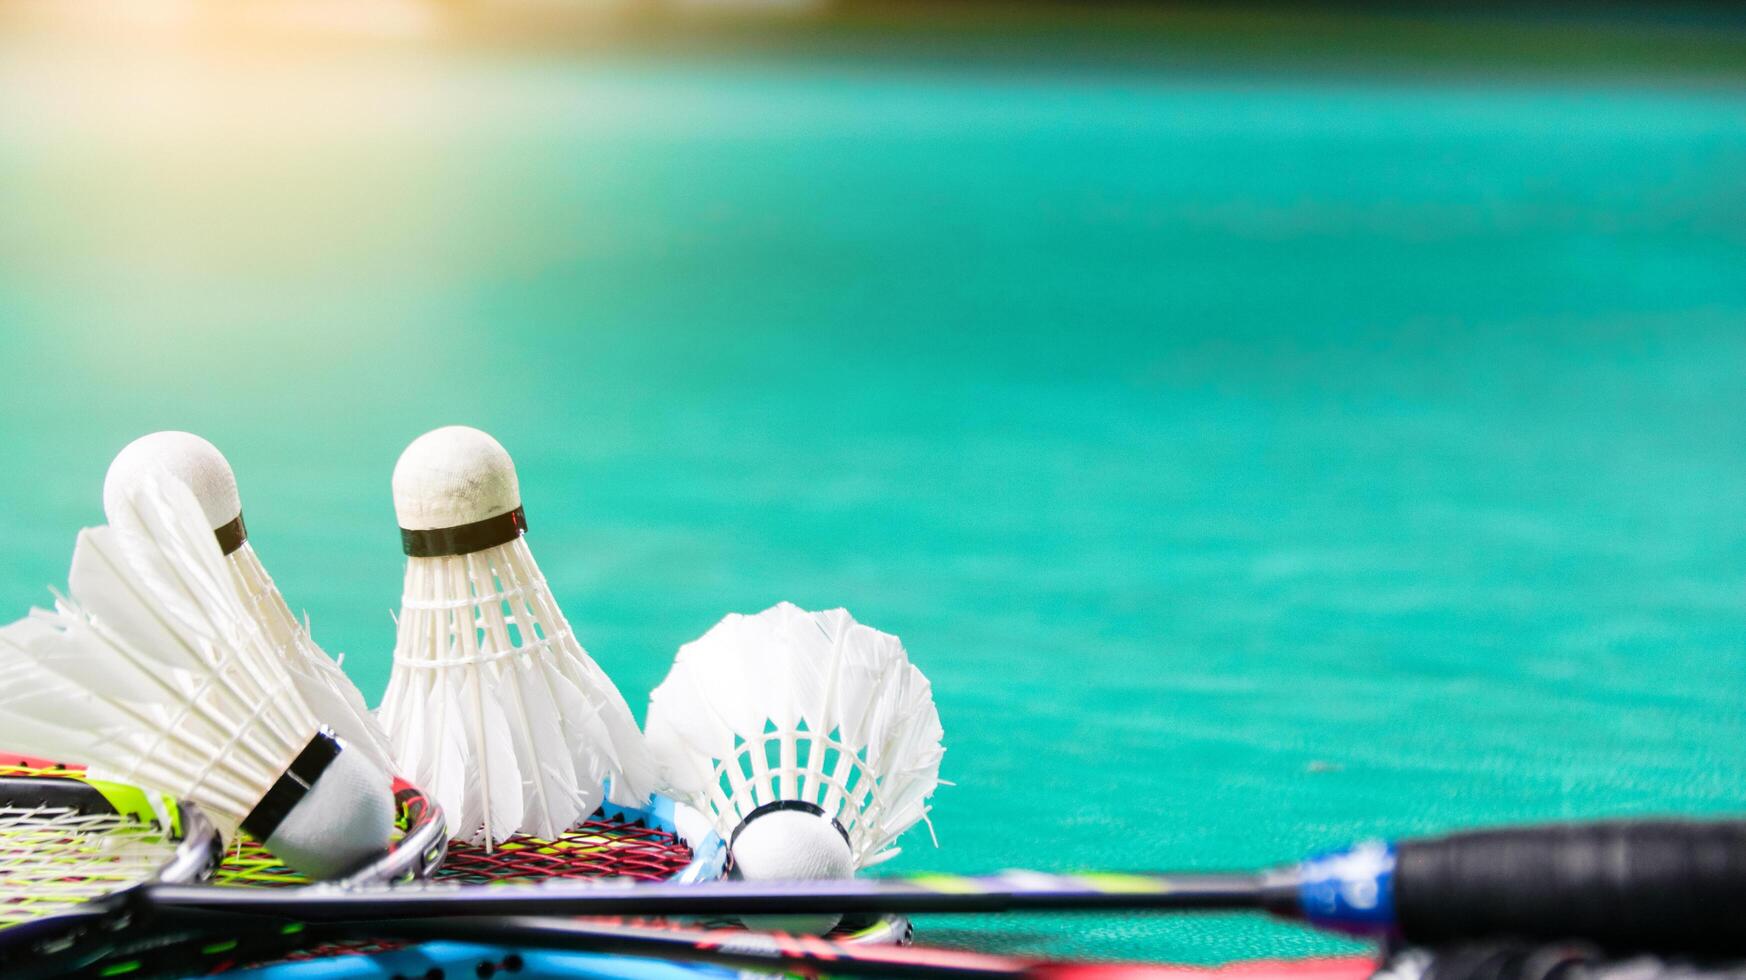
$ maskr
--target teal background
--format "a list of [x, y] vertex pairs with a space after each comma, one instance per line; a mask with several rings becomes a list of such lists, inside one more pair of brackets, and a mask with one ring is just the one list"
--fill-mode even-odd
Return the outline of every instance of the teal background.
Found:
[[[1522, 819], [1739, 810], [1746, 773], [1746, 99], [1738, 82], [1666, 74], [1279, 72], [1250, 67], [955, 66], [950, 47], [911, 61], [798, 52], [512, 56], [493, 51], [148, 52], [0, 46], [0, 446], [0, 602], [17, 615], [63, 580], [75, 529], [100, 520], [100, 480], [113, 452], [147, 430], [187, 427], [216, 441], [238, 470], [253, 539], [279, 584], [374, 701], [386, 683], [402, 564], [387, 478], [404, 443], [428, 428], [461, 421], [492, 431], [517, 458], [537, 556], [580, 635], [639, 711], [677, 648], [729, 611], [846, 605], [863, 621], [899, 634], [934, 684], [949, 742], [934, 850], [919, 830], [891, 869], [1248, 867], [1356, 838]], [[929, 940], [1057, 954], [1215, 960], [1350, 947], [1248, 917], [924, 920]]]

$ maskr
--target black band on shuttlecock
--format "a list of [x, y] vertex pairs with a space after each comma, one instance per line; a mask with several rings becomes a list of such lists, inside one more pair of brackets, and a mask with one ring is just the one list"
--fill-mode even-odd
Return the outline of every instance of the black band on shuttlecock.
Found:
[[241, 827], [258, 841], [264, 842], [273, 835], [291, 810], [302, 801], [316, 781], [338, 757], [344, 745], [331, 731], [324, 727], [319, 729], [287, 769], [279, 777], [241, 823]]
[[[778, 811], [795, 811], [809, 813], [822, 818], [828, 818], [824, 808], [811, 802], [799, 800], [781, 799], [758, 806], [737, 825], [730, 835], [728, 842], [730, 851], [743, 830], [753, 821], [759, 817], [768, 813]], [[852, 848], [848, 833], [841, 823], [833, 817], [828, 817], [832, 826]]]
[[476, 522], [449, 528], [416, 530], [401, 528], [403, 552], [410, 557], [437, 557], [470, 554], [512, 541], [526, 533], [527, 525], [524, 509], [518, 505], [514, 510]]
[[247, 533], [242, 514], [239, 512], [236, 518], [213, 531], [223, 554], [227, 556], [239, 549], [247, 540]]

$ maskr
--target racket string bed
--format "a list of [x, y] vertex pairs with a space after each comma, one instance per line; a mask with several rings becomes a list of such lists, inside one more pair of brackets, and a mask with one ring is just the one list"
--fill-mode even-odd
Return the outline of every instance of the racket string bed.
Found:
[[73, 910], [81, 904], [153, 877], [176, 850], [176, 843], [158, 827], [123, 815], [86, 813], [72, 807], [0, 805], [0, 928]]
[[523, 882], [555, 878], [616, 877], [651, 881], [666, 880], [681, 872], [692, 860], [692, 852], [674, 833], [635, 822], [596, 818], [586, 821], [558, 839], [516, 837], [489, 850], [481, 846], [454, 842], [435, 878], [471, 883]]

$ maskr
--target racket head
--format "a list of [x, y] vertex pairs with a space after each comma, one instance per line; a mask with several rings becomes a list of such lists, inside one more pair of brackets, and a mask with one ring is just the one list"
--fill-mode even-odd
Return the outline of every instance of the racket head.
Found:
[[[398, 846], [415, 839], [427, 843], [420, 853], [430, 851], [429, 834], [447, 846], [440, 863], [425, 862], [419, 867], [436, 879], [510, 887], [558, 878], [624, 877], [652, 881], [703, 881], [721, 877], [726, 863], [726, 846], [701, 819], [670, 800], [657, 797], [641, 808], [607, 804], [565, 834], [552, 839], [517, 836], [491, 848], [447, 839], [440, 810], [431, 802], [424, 813], [408, 814], [416, 826]], [[408, 948], [404, 944], [354, 941], [299, 943], [292, 934], [236, 937], [234, 942], [206, 943], [215, 952], [182, 961], [207, 973], [244, 963], [275, 963], [295, 976], [301, 970], [317, 976], [377, 953]], [[283, 887], [303, 884], [303, 879], [281, 865], [256, 842], [244, 841], [239, 852], [228, 857], [215, 882], [247, 887]], [[396, 799], [421, 806], [429, 801], [412, 787], [403, 785]], [[379, 880], [401, 880], [393, 875]]]
[[[388, 850], [333, 883], [350, 885], [391, 883], [429, 878], [443, 861], [447, 845], [443, 814], [436, 801], [402, 778], [393, 780], [396, 819]], [[279, 887], [309, 884], [309, 879], [285, 866], [260, 843], [244, 832], [232, 846], [223, 850], [222, 861], [209, 871], [213, 884]], [[92, 787], [128, 803], [150, 795], [136, 787], [90, 779], [83, 765], [55, 763], [23, 755], [0, 755], [0, 779], [50, 777]], [[189, 805], [185, 810], [198, 815], [198, 809]]]
[[[46, 942], [87, 929], [106, 928], [118, 934], [105, 950], [76, 960], [61, 959], [63, 971], [81, 976], [153, 976], [170, 972], [189, 975], [216, 972], [240, 961], [251, 948], [268, 953], [301, 945], [296, 929], [244, 937], [221, 924], [147, 923], [145, 916], [117, 912], [115, 902], [85, 908], [78, 923], [63, 915], [52, 926], [37, 927]], [[307, 884], [308, 879], [287, 867], [246, 833], [228, 847], [197, 807], [189, 806], [174, 812], [183, 825], [197, 827], [205, 838], [182, 845], [189, 853], [180, 864], [151, 880], [182, 884], [206, 881], [222, 887], [290, 887]], [[404, 780], [395, 780], [396, 825], [387, 851], [335, 882], [344, 885], [376, 885], [427, 878], [442, 862], [447, 842], [444, 817], [434, 800]], [[91, 779], [82, 766], [58, 764], [28, 757], [0, 756], [0, 788], [12, 779], [50, 781], [75, 799], [88, 799], [93, 793], [137, 813], [149, 811], [149, 794], [135, 787]], [[139, 934], [120, 937], [121, 927], [138, 923]], [[26, 933], [0, 933], [0, 945], [14, 935], [22, 943]]]
[[[461, 883], [513, 887], [558, 878], [630, 878], [649, 881], [703, 882], [722, 878], [727, 864], [727, 845], [700, 812], [669, 798], [655, 795], [645, 806], [604, 805], [567, 833], [556, 838], [514, 837], [491, 848], [462, 841], [450, 841], [445, 861], [432, 877]], [[494, 966], [475, 957], [479, 947], [453, 943], [344, 943], [257, 957], [258, 966], [244, 974], [288, 978], [310, 977], [377, 976], [375, 963], [425, 962], [426, 966], [404, 976], [424, 975], [427, 967], [439, 965], [451, 977]], [[635, 975], [646, 967], [675, 980], [696, 980], [701, 976], [734, 975], [733, 970], [702, 964], [658, 964], [650, 960], [606, 955], [566, 954], [602, 976]], [[846, 919], [830, 937], [838, 941], [890, 945], [909, 944], [913, 932], [907, 918], [889, 915]], [[714, 920], [709, 926], [738, 928], [738, 920]], [[403, 974], [397, 965], [382, 976]], [[497, 957], [523, 955], [505, 949]]]
[[79, 771], [33, 759], [6, 759], [0, 781], [0, 971], [5, 976], [58, 973], [105, 945], [95, 934], [122, 930], [128, 925], [129, 891], [152, 882], [184, 884], [207, 880], [224, 852], [219, 832], [197, 808], [123, 784], [84, 779]]
[[[474, 844], [451, 842], [446, 861], [435, 877], [469, 883], [531, 882], [554, 878], [625, 877], [649, 881], [666, 880], [689, 883], [716, 880], [725, 873], [729, 848], [705, 815], [688, 805], [657, 794], [641, 807], [606, 804], [560, 839], [548, 839], [518, 836], [490, 849]], [[914, 934], [908, 918], [896, 915], [846, 917], [830, 935], [834, 941], [907, 946]], [[735, 928], [738, 920], [714, 918], [703, 923], [711, 928]]]

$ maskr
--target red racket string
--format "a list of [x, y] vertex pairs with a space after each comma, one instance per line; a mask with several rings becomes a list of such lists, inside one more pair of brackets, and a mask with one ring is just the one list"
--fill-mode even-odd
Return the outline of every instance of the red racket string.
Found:
[[491, 883], [544, 880], [554, 878], [624, 877], [650, 881], [670, 879], [692, 861], [692, 852], [675, 834], [638, 823], [604, 819], [589, 819], [558, 839], [513, 838], [492, 848], [455, 841], [450, 844], [447, 857], [434, 877], [468, 883]]

